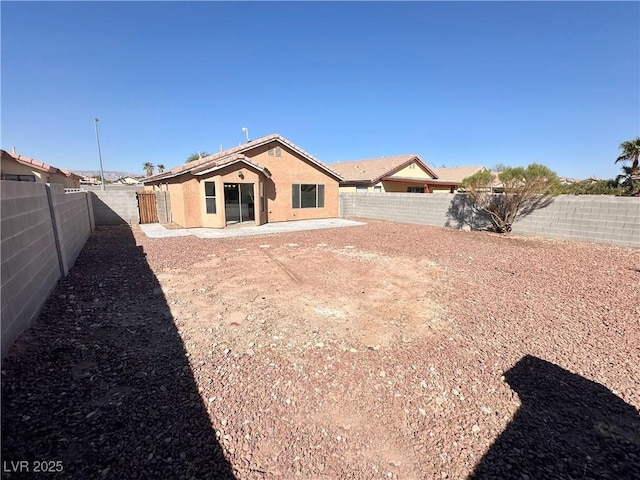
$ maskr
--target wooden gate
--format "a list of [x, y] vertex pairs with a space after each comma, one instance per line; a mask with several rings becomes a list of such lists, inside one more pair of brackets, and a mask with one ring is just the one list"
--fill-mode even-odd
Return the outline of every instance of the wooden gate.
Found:
[[138, 191], [136, 195], [137, 195], [138, 208], [139, 212], [140, 224], [154, 223], [158, 223], [158, 218], [156, 202], [156, 195], [154, 191]]

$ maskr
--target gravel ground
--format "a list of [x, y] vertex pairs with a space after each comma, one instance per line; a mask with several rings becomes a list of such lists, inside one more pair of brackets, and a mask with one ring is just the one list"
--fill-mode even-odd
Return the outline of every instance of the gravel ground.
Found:
[[83, 251], [70, 275], [60, 282], [37, 323], [18, 340], [2, 366], [2, 453], [4, 476], [19, 479], [19, 474], [6, 472], [8, 461], [61, 461], [64, 478], [310, 478], [395, 479], [469, 478], [558, 479], [640, 478], [640, 250], [635, 249], [370, 221], [366, 226], [213, 241], [191, 237], [147, 239], [137, 227], [100, 227]]

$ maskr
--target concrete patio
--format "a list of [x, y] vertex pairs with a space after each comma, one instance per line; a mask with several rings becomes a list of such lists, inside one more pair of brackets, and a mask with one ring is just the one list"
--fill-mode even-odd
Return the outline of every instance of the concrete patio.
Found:
[[230, 226], [224, 229], [202, 228], [194, 228], [168, 229], [160, 224], [141, 224], [140, 227], [147, 237], [152, 238], [163, 238], [193, 235], [200, 238], [225, 238], [279, 233], [321, 229], [349, 227], [364, 225], [366, 223], [337, 218], [330, 219], [304, 220], [272, 223], [256, 226], [254, 224]]

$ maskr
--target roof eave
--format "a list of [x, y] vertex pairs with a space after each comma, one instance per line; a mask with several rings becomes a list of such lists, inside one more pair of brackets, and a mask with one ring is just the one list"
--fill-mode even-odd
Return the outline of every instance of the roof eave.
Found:
[[341, 186], [346, 186], [363, 185], [367, 185], [369, 186], [374, 184], [371, 180], [343, 180], [339, 182]]
[[215, 165], [210, 167], [203, 170], [199, 170], [195, 169], [191, 172], [194, 176], [202, 176], [225, 168], [240, 163], [244, 164], [247, 168], [252, 168], [264, 174], [270, 178], [270, 172], [265, 168], [261, 166], [242, 158], [239, 158], [220, 165]]
[[436, 173], [428, 167], [426, 163], [422, 161], [418, 155], [410, 154], [408, 159], [404, 162], [384, 173], [370, 182], [373, 184], [377, 183], [382, 180], [386, 177], [389, 177], [401, 170], [405, 168], [409, 165], [415, 161], [422, 167], [424, 168], [426, 172], [433, 176], [433, 179], [437, 179], [438, 177]]
[[319, 168], [323, 171], [337, 180], [342, 181], [343, 177], [330, 169], [327, 166], [307, 152], [278, 134], [272, 134], [267, 136], [230, 149], [226, 151], [211, 155], [207, 157], [203, 157], [203, 159], [209, 158], [209, 161], [205, 161], [196, 166], [189, 168], [187, 163], [174, 168], [187, 167], [175, 172], [167, 172], [167, 174], [158, 175], [151, 177], [142, 183], [152, 183], [157, 181], [175, 177], [186, 173], [190, 173], [210, 162], [218, 162], [222, 159], [234, 155], [242, 155], [248, 151], [265, 145], [273, 141], [277, 141], [283, 145], [291, 149]]

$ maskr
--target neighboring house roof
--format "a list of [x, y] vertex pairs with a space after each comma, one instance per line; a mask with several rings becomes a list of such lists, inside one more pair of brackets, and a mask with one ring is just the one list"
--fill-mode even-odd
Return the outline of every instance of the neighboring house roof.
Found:
[[83, 178], [83, 176], [70, 171], [70, 170], [58, 168], [59, 172], [60, 172], [69, 178], [74, 178], [79, 180]]
[[235, 154], [220, 160], [213, 163], [209, 162], [193, 169], [191, 172], [194, 176], [199, 176], [208, 174], [235, 164], [242, 163], [259, 171], [269, 177], [271, 176], [269, 171], [265, 168], [252, 161], [249, 157], [241, 154]]
[[441, 181], [445, 181], [457, 183], [461, 183], [464, 179], [476, 173], [481, 171], [488, 170], [487, 168], [481, 165], [477, 165], [475, 166], [449, 167], [437, 168], [433, 169], [436, 173]]
[[143, 183], [139, 180], [135, 178], [128, 176], [124, 177], [120, 177], [111, 183], [118, 184], [126, 184], [133, 185], [139, 184]]
[[183, 174], [190, 173], [194, 175], [203, 175], [234, 163], [242, 162], [265, 173], [267, 171], [243, 154], [251, 150], [269, 143], [275, 141], [291, 149], [328, 174], [341, 181], [342, 179], [339, 174], [331, 169], [307, 152], [278, 134], [273, 134], [246, 143], [239, 146], [180, 165], [170, 170], [144, 179], [142, 183], [150, 183], [170, 178], [176, 177]]
[[7, 160], [13, 160], [20, 164], [24, 165], [36, 170], [46, 173], [59, 173], [69, 178], [75, 178], [79, 180], [83, 177], [66, 169], [58, 168], [50, 165], [14, 152], [8, 152], [4, 150], [0, 150], [2, 159]]
[[2, 159], [7, 160], [13, 160], [18, 163], [46, 173], [55, 173], [57, 169], [48, 164], [33, 159], [16, 153], [11, 153], [4, 150], [1, 150]]
[[406, 167], [414, 162], [421, 166], [433, 179], [437, 179], [438, 175], [429, 167], [415, 154], [391, 156], [336, 163], [331, 164], [331, 167], [344, 178], [343, 184], [360, 184], [364, 183], [373, 184], [377, 183], [382, 179], [390, 176]]

